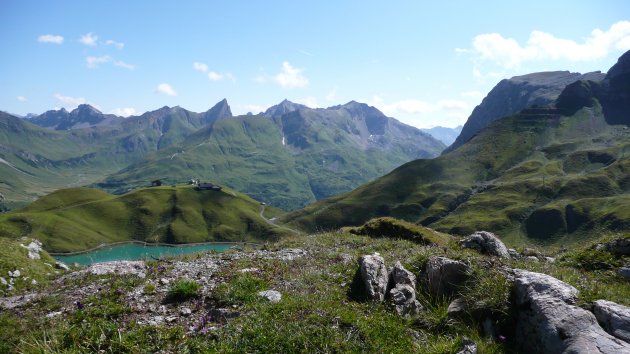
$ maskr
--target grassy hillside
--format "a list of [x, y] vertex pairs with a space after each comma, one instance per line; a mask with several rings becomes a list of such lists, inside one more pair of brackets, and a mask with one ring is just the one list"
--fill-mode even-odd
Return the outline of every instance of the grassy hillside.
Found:
[[432, 160], [417, 160], [404, 165], [387, 175], [346, 194], [316, 203], [282, 218], [287, 223], [306, 230], [330, 229], [348, 225], [358, 225], [373, 217], [392, 216], [454, 234], [465, 234], [481, 229], [497, 232], [510, 243], [563, 243], [576, 241], [601, 229], [624, 230], [630, 226], [630, 176], [628, 172], [630, 167], [630, 131], [623, 125], [608, 125], [599, 105], [595, 103], [594, 107], [581, 109], [571, 116], [562, 116], [553, 111], [530, 111], [497, 121], [457, 150]]
[[41, 240], [45, 249], [51, 252], [63, 252], [84, 250], [106, 243], [131, 240], [151, 242], [186, 243], [216, 241], [263, 241], [276, 239], [288, 231], [269, 224], [260, 216], [261, 205], [249, 197], [226, 188], [221, 191], [197, 191], [190, 186], [144, 188], [121, 196], [114, 196], [99, 190], [82, 188], [60, 190], [38, 200], [27, 207], [0, 216], [0, 236], [11, 238], [26, 236]]

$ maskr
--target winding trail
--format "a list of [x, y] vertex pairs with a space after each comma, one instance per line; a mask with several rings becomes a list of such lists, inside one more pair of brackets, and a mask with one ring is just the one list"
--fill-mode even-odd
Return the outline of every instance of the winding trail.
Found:
[[268, 219], [264, 216], [264, 212], [266, 207], [266, 205], [261, 205], [260, 213], [259, 214], [264, 221], [268, 224], [275, 227], [284, 229], [292, 232], [296, 234], [301, 234], [301, 232], [294, 229], [292, 229], [283, 225], [278, 225], [273, 221], [277, 218]]

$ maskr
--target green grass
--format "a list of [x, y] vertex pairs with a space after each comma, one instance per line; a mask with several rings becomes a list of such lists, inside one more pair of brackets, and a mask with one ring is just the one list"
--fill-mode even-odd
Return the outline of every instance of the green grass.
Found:
[[240, 242], [244, 241], [255, 242], [276, 240], [290, 231], [268, 224], [260, 215], [261, 205], [249, 197], [226, 188], [221, 191], [196, 191], [190, 186], [144, 188], [121, 196], [113, 196], [99, 190], [84, 188], [60, 190], [40, 199], [26, 208], [0, 215], [0, 236], [14, 239], [25, 236], [39, 239], [48, 251], [57, 252], [80, 251], [108, 243], [133, 240], [151, 242], [184, 243], [218, 241]]
[[200, 285], [195, 280], [187, 279], [179, 279], [174, 282], [170, 287], [167, 294], [165, 301], [170, 302], [180, 302], [194, 298], [195, 298], [199, 295]]
[[[22, 291], [39, 289], [48, 283], [53, 279], [56, 273], [60, 273], [60, 271], [54, 268], [55, 260], [45, 251], [40, 252], [41, 259], [35, 260], [28, 258], [28, 252], [21, 244], [28, 245], [32, 241], [28, 239], [13, 240], [0, 237], [0, 276], [9, 281], [8, 271], [20, 270], [21, 276], [15, 279], [14, 287], [15, 291], [22, 292]], [[9, 295], [8, 287], [0, 283], [0, 295]], [[34, 279], [37, 283], [33, 284]]]

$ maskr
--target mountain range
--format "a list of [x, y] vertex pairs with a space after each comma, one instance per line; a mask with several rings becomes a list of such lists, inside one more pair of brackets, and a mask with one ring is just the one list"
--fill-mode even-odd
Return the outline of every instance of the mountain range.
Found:
[[[534, 100], [535, 104], [512, 115], [490, 122], [466, 140], [463, 136], [473, 124], [467, 124], [458, 139], [448, 152], [435, 159], [421, 159], [407, 163], [388, 174], [345, 194], [321, 201], [282, 217], [283, 221], [305, 230], [330, 229], [348, 225], [359, 225], [373, 217], [392, 216], [454, 234], [468, 234], [476, 230], [489, 230], [497, 233], [510, 243], [570, 243], [596, 232], [613, 232], [627, 230], [630, 226], [630, 156], [626, 155], [630, 142], [630, 51], [622, 56], [601, 81], [599, 73], [579, 76], [579, 80], [568, 84], [559, 93], [547, 94], [558, 97], [553, 101]], [[500, 102], [493, 100], [499, 95], [511, 95], [509, 87], [505, 93], [495, 88], [475, 111]], [[550, 73], [531, 75], [527, 77], [565, 77], [569, 74]], [[531, 100], [530, 90], [524, 90], [523, 100]], [[514, 86], [514, 82], [504, 81], [497, 86]], [[507, 105], [496, 111], [513, 109], [516, 105]]]
[[89, 105], [82, 105], [70, 112], [64, 109], [51, 111], [24, 119], [0, 112], [0, 189], [10, 206], [20, 206], [57, 189], [90, 185], [118, 194], [143, 186], [156, 179], [169, 183], [186, 181], [192, 178], [228, 185], [257, 199], [287, 210], [296, 209], [316, 200], [348, 191], [413, 159], [437, 156], [446, 146], [424, 132], [385, 116], [373, 107], [353, 101], [343, 105], [322, 109], [313, 109], [285, 100], [262, 114], [234, 117], [225, 99], [206, 112], [197, 113], [178, 107], [167, 107], [127, 118], [104, 114]]

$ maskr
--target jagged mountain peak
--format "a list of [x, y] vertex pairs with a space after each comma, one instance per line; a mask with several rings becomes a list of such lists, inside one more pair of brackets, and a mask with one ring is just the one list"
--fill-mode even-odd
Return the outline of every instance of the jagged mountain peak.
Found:
[[70, 112], [71, 115], [75, 115], [76, 116], [84, 114], [95, 115], [100, 115], [103, 113], [102, 112], [89, 104], [80, 104], [79, 106]]
[[630, 74], [630, 50], [619, 57], [617, 63], [612, 66], [608, 72], [606, 76], [606, 80], [611, 80], [619, 76], [626, 74]]
[[282, 102], [267, 109], [263, 114], [264, 116], [269, 117], [281, 116], [287, 113], [299, 110], [308, 108], [307, 106], [289, 101], [288, 99], [284, 99]]

